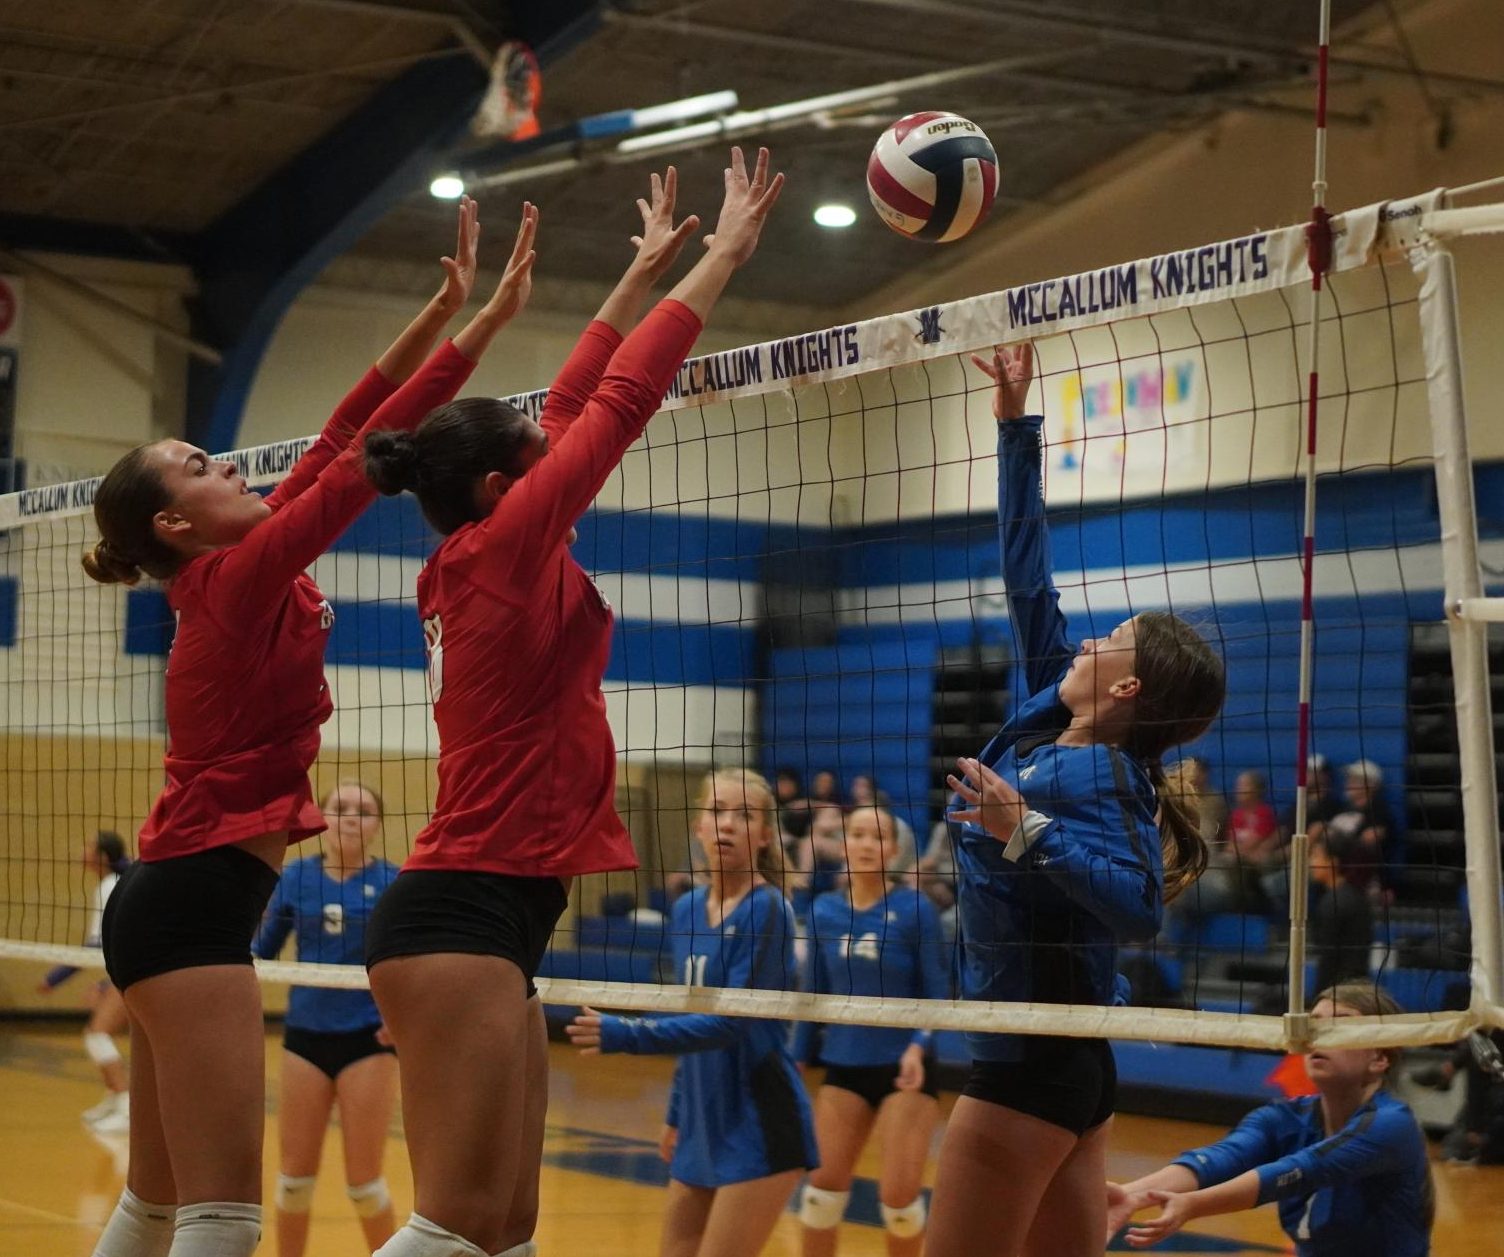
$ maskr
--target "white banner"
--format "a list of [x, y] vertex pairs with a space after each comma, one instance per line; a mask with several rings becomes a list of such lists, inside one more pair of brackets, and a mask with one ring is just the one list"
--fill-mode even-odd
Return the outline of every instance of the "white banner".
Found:
[[[1305, 228], [1290, 226], [1066, 277], [1022, 285], [985, 295], [715, 353], [685, 361], [664, 400], [664, 412], [776, 392], [1007, 343], [1016, 343], [1201, 304], [1219, 302], [1309, 282]], [[1390, 223], [1411, 223], [1439, 203], [1440, 192], [1410, 201], [1369, 206], [1334, 218], [1333, 273], [1351, 270], [1369, 263], [1381, 247], [1390, 247]], [[38, 518], [85, 513], [91, 507], [98, 479], [51, 486], [0, 496], [0, 531]], [[257, 469], [255, 483], [273, 483], [312, 437], [234, 453], [244, 466]], [[1175, 365], [1167, 360], [1157, 383], [1148, 377], [1135, 386], [1148, 392], [1180, 388]], [[542, 410], [546, 389], [507, 398], [535, 417]], [[1133, 395], [1126, 393], [1113, 418], [1121, 423], [1133, 422]], [[1081, 423], [1091, 431], [1086, 391], [1096, 386], [1082, 377]]]

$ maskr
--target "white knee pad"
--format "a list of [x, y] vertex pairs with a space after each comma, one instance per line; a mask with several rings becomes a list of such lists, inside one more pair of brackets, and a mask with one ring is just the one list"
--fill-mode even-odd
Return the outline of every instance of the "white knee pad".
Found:
[[203, 1202], [180, 1207], [177, 1213], [175, 1233], [170, 1257], [252, 1257], [260, 1241], [262, 1214], [261, 1206], [243, 1202]]
[[909, 1238], [922, 1234], [925, 1230], [927, 1215], [927, 1209], [924, 1197], [919, 1195], [907, 1205], [897, 1209], [886, 1204], [880, 1204], [880, 1211], [885, 1229], [896, 1238]]
[[478, 1246], [438, 1226], [420, 1215], [413, 1213], [406, 1224], [401, 1228], [378, 1250], [374, 1257], [491, 1257]]
[[837, 1227], [842, 1220], [850, 1197], [850, 1191], [840, 1192], [824, 1190], [807, 1183], [803, 1189], [798, 1215], [801, 1224], [812, 1229], [825, 1230]]
[[378, 1177], [363, 1184], [347, 1186], [346, 1191], [357, 1215], [362, 1218], [369, 1218], [377, 1215], [390, 1206], [390, 1198], [385, 1177]]
[[101, 1067], [120, 1062], [122, 1058], [111, 1036], [105, 1033], [96, 1031], [86, 1031], [82, 1037], [85, 1050], [90, 1060], [97, 1066]]
[[280, 1212], [290, 1214], [305, 1214], [310, 1212], [316, 1181], [316, 1176], [290, 1176], [279, 1173], [274, 1196], [276, 1207]]

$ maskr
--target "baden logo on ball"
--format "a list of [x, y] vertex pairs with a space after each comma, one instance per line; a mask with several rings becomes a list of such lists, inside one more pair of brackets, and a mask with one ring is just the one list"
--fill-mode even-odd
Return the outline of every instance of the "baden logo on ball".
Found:
[[894, 123], [880, 136], [868, 162], [867, 183], [870, 200], [884, 222], [896, 231], [913, 239], [941, 243], [961, 239], [987, 216], [996, 195], [998, 179], [996, 152], [980, 127], [961, 116], [946, 112], [930, 111], [908, 115]]

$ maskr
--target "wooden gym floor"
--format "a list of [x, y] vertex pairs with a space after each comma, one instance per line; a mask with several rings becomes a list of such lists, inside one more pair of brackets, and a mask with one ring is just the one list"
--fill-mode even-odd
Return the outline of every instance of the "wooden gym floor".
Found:
[[[78, 1114], [101, 1096], [95, 1072], [82, 1054], [77, 1030], [0, 1025], [0, 1257], [87, 1257], [123, 1183], [124, 1141], [106, 1143], [85, 1131]], [[543, 1175], [543, 1218], [537, 1238], [544, 1257], [597, 1251], [655, 1256], [664, 1170], [655, 1152], [672, 1062], [640, 1058], [582, 1058], [562, 1044], [552, 1047], [551, 1106]], [[1504, 1232], [1504, 1169], [1436, 1165], [1438, 1213], [1433, 1252], [1439, 1257], [1465, 1257], [1495, 1251]], [[1121, 1179], [1149, 1171], [1182, 1150], [1218, 1136], [1220, 1127], [1128, 1116], [1116, 1119], [1111, 1171]], [[316, 1196], [308, 1257], [353, 1257], [365, 1250], [344, 1195], [337, 1135], [331, 1132]], [[1172, 1246], [1179, 1253], [1251, 1254], [1289, 1251], [1270, 1207], [1247, 1214], [1200, 1222]], [[876, 1162], [870, 1150], [851, 1207], [868, 1220], [843, 1227], [841, 1252], [856, 1257], [884, 1252], [871, 1181]], [[393, 1126], [386, 1167], [400, 1222], [412, 1204], [400, 1127]], [[268, 1150], [276, 1148], [278, 1040], [270, 1033], [266, 1042], [270, 1084]], [[783, 1219], [766, 1251], [769, 1257], [797, 1257], [799, 1228], [791, 1214]], [[275, 1250], [270, 1224], [259, 1252], [271, 1257]], [[274, 1151], [267, 1161], [267, 1199], [276, 1169]]]

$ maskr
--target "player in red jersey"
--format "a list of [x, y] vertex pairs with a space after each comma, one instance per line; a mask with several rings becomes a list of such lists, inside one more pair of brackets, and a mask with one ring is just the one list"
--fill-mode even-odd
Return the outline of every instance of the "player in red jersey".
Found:
[[733, 150], [719, 223], [703, 258], [623, 341], [647, 295], [699, 224], [693, 216], [674, 227], [675, 174], [654, 180], [636, 256], [555, 381], [539, 424], [504, 402], [480, 398], [457, 401], [431, 414], [414, 434], [377, 434], [366, 441], [371, 478], [384, 493], [415, 489], [428, 521], [445, 536], [417, 583], [440, 743], [439, 790], [432, 822], [418, 837], [413, 857], [373, 913], [366, 951], [372, 989], [398, 1051], [407, 1139], [416, 1188], [415, 1215], [380, 1251], [380, 1257], [520, 1257], [532, 1253], [547, 1090], [546, 1034], [532, 979], [575, 874], [637, 867], [632, 844], [613, 808], [615, 753], [600, 685], [610, 649], [611, 609], [568, 550], [576, 522], [653, 415], [731, 274], [751, 256], [783, 179], [769, 176], [766, 150], [749, 178], [739, 150]]
[[264, 1100], [264, 1028], [250, 945], [289, 845], [326, 828], [306, 776], [332, 707], [322, 668], [332, 609], [305, 570], [375, 498], [363, 465], [363, 437], [376, 430], [416, 424], [429, 410], [456, 395], [496, 332], [521, 309], [529, 293], [537, 215], [528, 205], [502, 285], [473, 321], [424, 361], [435, 339], [473, 287], [478, 226], [473, 202], [460, 209], [459, 243], [440, 291], [342, 403], [320, 437], [267, 499], [249, 493], [235, 466], [175, 439], [142, 446], [123, 457], [102, 481], [94, 505], [102, 539], [83, 562], [94, 580], [132, 584], [145, 572], [163, 581], [178, 623], [165, 678], [168, 737], [164, 787], [140, 836], [141, 861], [124, 874], [105, 912], [102, 942], [110, 978], [123, 993], [131, 1021], [131, 1148], [127, 1188], [100, 1239], [95, 1257], [175, 1257], [248, 1257], [259, 1241]]

